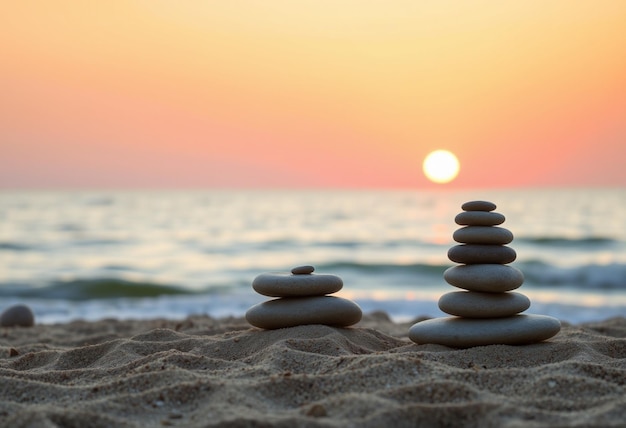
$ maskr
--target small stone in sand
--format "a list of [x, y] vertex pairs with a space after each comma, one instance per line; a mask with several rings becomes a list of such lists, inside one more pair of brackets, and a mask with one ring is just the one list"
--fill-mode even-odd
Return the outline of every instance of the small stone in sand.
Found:
[[325, 417], [327, 416], [327, 412], [324, 406], [320, 404], [313, 404], [313, 405], [309, 407], [305, 414], [308, 416], [317, 418], [321, 417]]
[[313, 273], [315, 269], [313, 266], [308, 265], [304, 265], [302, 266], [298, 266], [291, 269], [291, 273], [295, 275], [305, 275]]
[[22, 327], [32, 327], [34, 324], [34, 315], [32, 311], [28, 306], [22, 304], [18, 304], [10, 307], [5, 310], [0, 316], [0, 326], [5, 327], [13, 327], [17, 326]]

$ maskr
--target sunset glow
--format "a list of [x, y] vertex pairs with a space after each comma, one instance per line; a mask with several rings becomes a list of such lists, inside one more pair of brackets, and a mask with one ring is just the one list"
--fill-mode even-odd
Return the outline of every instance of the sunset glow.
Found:
[[0, 188], [153, 187], [425, 187], [436, 186], [416, 170], [416, 163], [434, 150], [444, 146], [463, 160], [463, 173], [449, 185], [458, 187], [513, 186], [626, 186], [626, 119], [626, 3], [620, 0], [578, 1], [479, 2], [283, 1], [176, 2], [168, 0], [94, 2], [37, 0], [7, 3], [0, 18], [0, 55], [4, 60], [0, 72]]

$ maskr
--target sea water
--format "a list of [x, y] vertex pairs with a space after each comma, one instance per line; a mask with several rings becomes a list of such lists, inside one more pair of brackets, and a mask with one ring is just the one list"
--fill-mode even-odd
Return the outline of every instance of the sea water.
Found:
[[572, 189], [443, 191], [253, 190], [156, 191], [0, 191], [0, 309], [18, 302], [31, 305], [39, 323], [65, 322], [76, 319], [183, 317], [197, 313], [218, 317], [243, 315], [249, 306], [268, 299], [253, 292], [250, 282], [262, 272], [287, 271], [296, 265], [313, 264], [318, 273], [333, 273], [344, 279], [344, 289], [337, 294], [354, 300], [367, 312], [385, 310], [394, 320], [408, 320], [421, 316], [443, 316], [436, 303], [442, 293], [458, 290], [443, 281], [443, 271], [454, 264], [447, 259], [447, 251], [453, 245], [454, 219], [464, 201], [482, 199], [496, 203], [515, 239], [510, 245], [519, 255], [513, 265], [523, 271], [526, 280], [519, 290], [533, 302], [528, 312], [552, 315], [570, 323], [593, 321], [626, 314], [626, 192], [622, 189]]

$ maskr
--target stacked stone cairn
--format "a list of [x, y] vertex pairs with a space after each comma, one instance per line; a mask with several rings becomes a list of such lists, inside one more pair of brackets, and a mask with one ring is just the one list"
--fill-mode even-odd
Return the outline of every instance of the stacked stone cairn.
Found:
[[357, 304], [349, 300], [329, 295], [342, 289], [344, 283], [340, 277], [328, 274], [314, 274], [314, 267], [306, 265], [293, 268], [290, 273], [265, 273], [256, 277], [252, 284], [255, 291], [263, 295], [276, 298], [258, 304], [250, 308], [246, 313], [246, 319], [253, 326], [264, 329], [275, 329], [291, 327], [300, 325], [319, 324], [340, 327], [345, 327], [358, 323], [361, 319], [363, 313]]
[[439, 300], [440, 309], [453, 317], [431, 319], [414, 324], [409, 330], [409, 338], [418, 344], [430, 343], [462, 348], [495, 344], [521, 345], [544, 341], [560, 332], [560, 323], [557, 319], [542, 315], [520, 314], [530, 307], [530, 301], [525, 295], [511, 291], [521, 286], [524, 280], [522, 272], [516, 268], [508, 265], [516, 259], [516, 252], [506, 245], [513, 241], [513, 234], [505, 228], [498, 226], [506, 220], [502, 214], [495, 212], [496, 205], [486, 201], [471, 201], [462, 205], [462, 212], [456, 216], [455, 222], [462, 227], [454, 232], [453, 239], [461, 244], [450, 248], [447, 258], [459, 264], [444, 271], [444, 278], [449, 284], [465, 290], [446, 293]]

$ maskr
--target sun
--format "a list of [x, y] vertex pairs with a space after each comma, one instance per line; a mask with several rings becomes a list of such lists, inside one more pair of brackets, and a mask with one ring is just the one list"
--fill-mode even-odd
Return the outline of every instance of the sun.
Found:
[[423, 161], [423, 171], [426, 177], [431, 181], [437, 183], [447, 183], [455, 179], [459, 172], [460, 168], [460, 164], [458, 158], [451, 152], [447, 150], [437, 150], [428, 154]]

